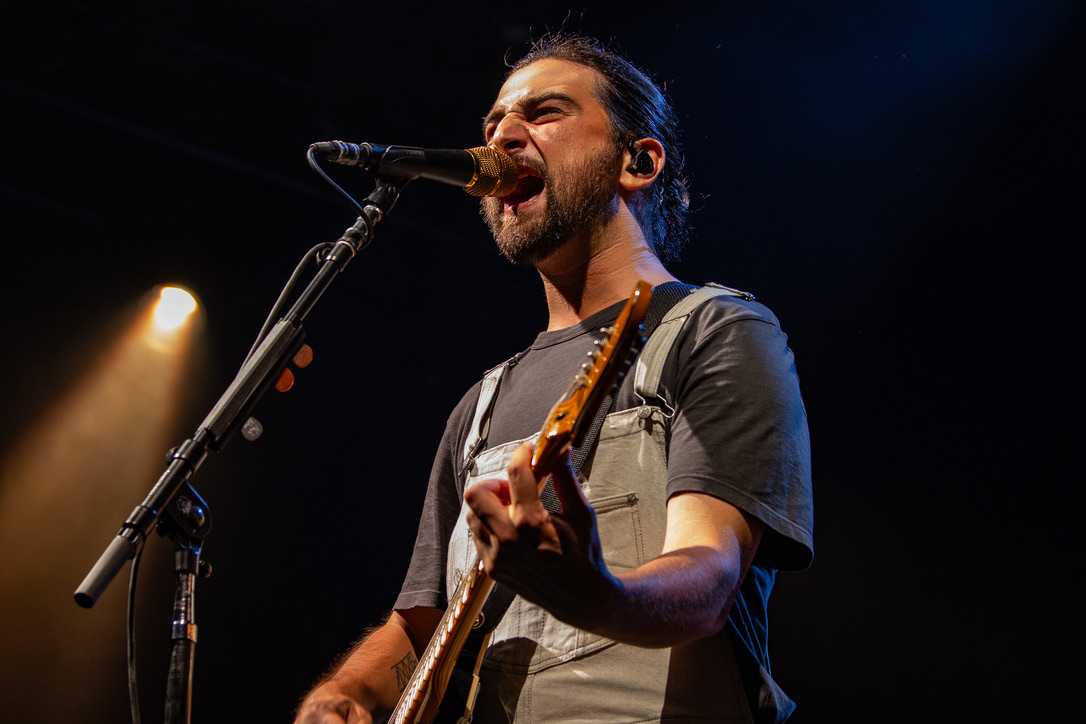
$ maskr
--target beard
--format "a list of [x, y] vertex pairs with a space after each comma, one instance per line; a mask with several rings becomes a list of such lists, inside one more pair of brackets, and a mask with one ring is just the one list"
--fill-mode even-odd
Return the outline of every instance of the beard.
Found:
[[615, 200], [617, 168], [621, 155], [621, 149], [606, 147], [599, 154], [565, 168], [556, 179], [548, 170], [529, 165], [544, 181], [543, 217], [532, 219], [516, 214], [506, 217], [502, 198], [488, 197], [482, 200], [483, 215], [502, 254], [514, 264], [535, 264], [548, 258], [578, 233], [595, 231], [614, 218], [617, 212]]

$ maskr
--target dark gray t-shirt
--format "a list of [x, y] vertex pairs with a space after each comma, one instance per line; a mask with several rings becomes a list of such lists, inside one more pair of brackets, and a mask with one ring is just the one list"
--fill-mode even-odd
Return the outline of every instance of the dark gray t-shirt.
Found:
[[[719, 297], [706, 302], [693, 311], [676, 340], [662, 371], [659, 400], [651, 401], [674, 411], [669, 430], [667, 495], [693, 490], [718, 497], [761, 520], [767, 526], [751, 569], [730, 615], [731, 629], [759, 665], [768, 669], [766, 605], [776, 569], [795, 570], [809, 566], [813, 555], [813, 519], [809, 435], [792, 352], [775, 316], [764, 305], [738, 298]], [[534, 435], [556, 401], [565, 393], [603, 327], [614, 321], [622, 306], [621, 302], [568, 329], [540, 333], [530, 348], [517, 357], [501, 382], [486, 445], [493, 446]], [[464, 449], [480, 391], [477, 383], [453, 410], [434, 463], [412, 560], [395, 608], [445, 607], [445, 550], [462, 503]], [[612, 405], [612, 413], [644, 404], [634, 391], [632, 375], [625, 380]]]

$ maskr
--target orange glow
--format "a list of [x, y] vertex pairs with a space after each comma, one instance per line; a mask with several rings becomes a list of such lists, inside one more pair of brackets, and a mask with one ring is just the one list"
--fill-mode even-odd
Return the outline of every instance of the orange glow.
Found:
[[56, 397], [40, 418], [30, 422], [0, 460], [0, 559], [0, 611], [6, 621], [18, 623], [5, 634], [5, 655], [0, 662], [0, 680], [13, 690], [31, 690], [38, 681], [54, 679], [65, 682], [66, 696], [50, 703], [57, 721], [75, 720], [96, 709], [95, 702], [124, 687], [118, 647], [123, 645], [126, 568], [92, 611], [78, 609], [71, 594], [132, 509], [145, 495], [165, 466], [165, 449], [178, 442], [188, 413], [181, 406], [189, 397], [182, 395], [198, 316], [169, 334], [155, 328], [153, 295], [148, 295], [142, 310], [115, 339], [104, 344], [98, 359], [89, 359], [82, 378], [66, 390], [42, 390]]

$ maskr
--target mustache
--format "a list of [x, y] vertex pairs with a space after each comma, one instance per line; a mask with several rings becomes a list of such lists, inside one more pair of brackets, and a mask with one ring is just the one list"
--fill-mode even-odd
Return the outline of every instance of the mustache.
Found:
[[527, 157], [520, 159], [516, 159], [518, 166], [527, 168], [546, 182], [550, 181], [549, 173], [545, 164], [541, 161], [534, 158]]

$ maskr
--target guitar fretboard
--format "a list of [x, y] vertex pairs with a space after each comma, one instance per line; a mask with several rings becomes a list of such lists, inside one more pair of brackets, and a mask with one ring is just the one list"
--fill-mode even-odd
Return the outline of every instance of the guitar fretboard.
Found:
[[483, 569], [482, 561], [477, 554], [473, 564], [463, 576], [435, 633], [426, 649], [401, 698], [390, 720], [390, 724], [416, 724], [427, 709], [427, 704], [436, 691], [435, 707], [446, 688], [456, 660], [456, 655], [445, 655], [451, 651], [459, 654], [471, 630], [471, 624], [477, 618], [495, 582]]

